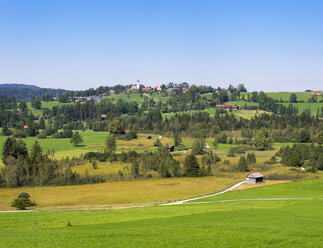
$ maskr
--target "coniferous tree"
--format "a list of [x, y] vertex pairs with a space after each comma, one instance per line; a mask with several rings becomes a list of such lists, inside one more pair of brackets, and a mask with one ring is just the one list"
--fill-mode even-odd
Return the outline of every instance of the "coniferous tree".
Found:
[[7, 159], [6, 158], [11, 156], [16, 159], [20, 156], [26, 157], [28, 154], [27, 148], [25, 143], [21, 140], [18, 140], [18, 142], [15, 138], [11, 137], [8, 137], [5, 142], [3, 146], [2, 154], [3, 156], [3, 160]]
[[32, 108], [36, 109], [40, 109], [41, 107], [41, 100], [38, 98], [34, 98], [31, 103]]
[[11, 135], [11, 133], [12, 133], [8, 127], [9, 126], [5, 123], [3, 124], [2, 135], [7, 136]]
[[244, 172], [248, 171], [248, 166], [247, 161], [244, 156], [241, 156], [238, 163], [238, 167], [239, 171]]
[[179, 132], [174, 132], [173, 136], [174, 138], [174, 144], [175, 146], [179, 146], [183, 143], [182, 142], [181, 136]]
[[234, 149], [231, 147], [229, 150], [227, 157], [235, 157]]
[[154, 146], [161, 147], [162, 145], [162, 144], [159, 138], [157, 138], [154, 143]]
[[200, 139], [198, 140], [193, 143], [192, 150], [192, 154], [197, 155], [202, 155], [206, 153], [205, 148], [206, 150], [206, 144], [204, 139]]
[[116, 147], [117, 147], [116, 142], [116, 140], [113, 134], [109, 134], [107, 137], [105, 144], [106, 146], [105, 148], [106, 152], [111, 153], [115, 153]]
[[46, 129], [46, 127], [45, 122], [43, 117], [40, 117], [39, 120], [39, 129]]
[[248, 153], [247, 156], [247, 164], [249, 165], [256, 164], [256, 157], [254, 153]]
[[186, 156], [184, 162], [184, 175], [188, 177], [196, 177], [200, 176], [200, 167], [196, 157], [194, 154], [190, 154]]

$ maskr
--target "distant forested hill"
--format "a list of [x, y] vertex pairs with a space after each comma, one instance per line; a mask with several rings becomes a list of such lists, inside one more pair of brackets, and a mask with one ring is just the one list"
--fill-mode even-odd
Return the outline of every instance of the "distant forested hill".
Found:
[[34, 85], [20, 84], [0, 84], [0, 88], [39, 88], [39, 87]]
[[62, 89], [58, 89], [42, 88], [32, 85], [18, 84], [0, 84], [0, 95], [4, 95], [8, 97], [12, 97], [13, 96], [17, 98], [17, 99], [26, 100], [31, 100], [32, 98], [41, 97], [46, 94], [48, 94], [53, 97], [55, 97], [66, 90]]

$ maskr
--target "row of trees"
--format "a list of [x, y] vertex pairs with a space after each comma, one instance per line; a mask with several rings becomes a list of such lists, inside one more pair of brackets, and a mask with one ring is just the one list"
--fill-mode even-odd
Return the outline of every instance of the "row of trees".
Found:
[[[34, 186], [57, 185], [93, 183], [106, 181], [101, 177], [90, 176], [88, 175], [82, 177], [71, 170], [71, 164], [69, 160], [64, 160], [59, 161], [54, 158], [54, 151], [43, 152], [42, 149], [37, 141], [34, 143], [30, 151], [28, 151], [25, 143], [21, 140], [17, 140], [11, 137], [4, 142], [2, 153], [4, 166], [0, 171], [0, 185], [4, 187]], [[82, 158], [78, 158], [76, 162], [82, 162]]]
[[[103, 182], [109, 178], [103, 176], [98, 177], [86, 175], [81, 177], [80, 175], [72, 171], [71, 166], [87, 161], [91, 161], [94, 169], [96, 167], [96, 160], [114, 162], [116, 161], [130, 164], [131, 170], [131, 177], [136, 178], [149, 176], [151, 172], [156, 171], [162, 177], [173, 177], [186, 176], [190, 177], [212, 175], [212, 169], [219, 160], [216, 154], [211, 151], [207, 152], [194, 149], [192, 153], [186, 157], [182, 168], [180, 162], [174, 159], [167, 148], [162, 146], [155, 152], [137, 153], [133, 151], [126, 153], [116, 154], [116, 141], [114, 135], [110, 133], [106, 140], [105, 150], [102, 152], [90, 152], [78, 158], [58, 160], [54, 159], [54, 151], [50, 152], [44, 153], [38, 142], [34, 143], [29, 152], [25, 143], [21, 140], [17, 140], [11, 137], [6, 140], [4, 144], [2, 153], [4, 166], [0, 172], [0, 185], [4, 187], [35, 186], [77, 184]], [[204, 153], [201, 166], [195, 155]], [[124, 177], [123, 172], [119, 172], [119, 176]], [[70, 140], [74, 139], [74, 134]]]
[[323, 170], [323, 147], [322, 145], [318, 145], [310, 144], [311, 145], [303, 144], [294, 144], [291, 148], [290, 146], [282, 147], [276, 155], [281, 157], [281, 163], [284, 165], [298, 167], [303, 167], [309, 171], [315, 172], [317, 170]]

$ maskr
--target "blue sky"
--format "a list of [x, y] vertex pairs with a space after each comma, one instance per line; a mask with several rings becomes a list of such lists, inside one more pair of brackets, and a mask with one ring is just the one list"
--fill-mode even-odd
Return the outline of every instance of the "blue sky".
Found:
[[302, 91], [306, 89], [323, 89], [323, 0], [297, 0], [215, 0], [211, 1], [201, 0], [135, 0], [102, 1], [96, 0], [81, 1], [63, 0], [48, 1], [38, 0], [0, 0], [0, 83], [29, 83], [44, 87], [74, 89], [85, 89], [102, 85], [109, 85], [133, 83], [139, 79], [143, 84], [152, 86], [170, 82], [184, 82], [226, 87], [230, 84], [236, 85], [243, 82], [249, 90], [280, 91]]

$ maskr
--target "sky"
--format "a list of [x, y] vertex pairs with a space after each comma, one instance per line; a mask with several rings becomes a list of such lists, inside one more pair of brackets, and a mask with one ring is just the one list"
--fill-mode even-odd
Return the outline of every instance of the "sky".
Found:
[[138, 81], [147, 86], [154, 86], [171, 82], [197, 84], [226, 87], [230, 84], [236, 85], [243, 83], [249, 91], [257, 90], [270, 91], [303, 91], [307, 89], [323, 89], [323, 1], [319, 0], [181, 0], [57, 0], [53, 1], [35, 0], [0, 0], [0, 83], [20, 83], [33, 84], [41, 87], [60, 88], [75, 90], [95, 88], [101, 85], [129, 84]]

